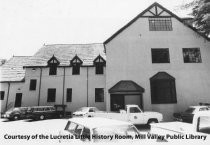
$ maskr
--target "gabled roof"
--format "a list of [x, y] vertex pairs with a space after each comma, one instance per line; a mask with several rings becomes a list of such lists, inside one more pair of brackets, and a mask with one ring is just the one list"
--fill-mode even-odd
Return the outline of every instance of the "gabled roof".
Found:
[[83, 62], [76, 54], [74, 58], [71, 58], [73, 59], [69, 62], [72, 64], [82, 64]]
[[168, 80], [166, 79], [171, 80], [175, 80], [175, 78], [167, 73], [165, 72], [158, 72], [158, 73], [151, 77], [150, 80], [161, 80], [165, 79]]
[[103, 43], [106, 44], [108, 43], [124, 30], [131, 25], [138, 19], [141, 17], [173, 17], [175, 18], [186, 26], [193, 30], [194, 31], [207, 40], [210, 40], [210, 38], [209, 38], [205, 35], [199, 32], [193, 27], [189, 25], [186, 25], [184, 21], [179, 17], [173, 13], [172, 12], [161, 5], [159, 3], [155, 2], [142, 12], [133, 19], [120, 29], [116, 32]]
[[48, 61], [48, 63], [47, 61], [48, 65], [53, 65], [53, 64], [57, 65], [61, 64], [60, 63], [57, 58], [53, 55]]
[[109, 93], [130, 93], [128, 92], [133, 93], [142, 93], [144, 92], [144, 88], [143, 88], [134, 82], [130, 80], [124, 80], [120, 81], [111, 88], [109, 89]]
[[104, 63], [105, 65], [106, 61], [100, 54], [93, 60], [94, 64], [97, 63]]
[[93, 65], [93, 61], [99, 54], [105, 58], [106, 58], [104, 50], [104, 45], [101, 43], [96, 43], [92, 44], [61, 44], [45, 45], [40, 49], [39, 50], [35, 55], [30, 58], [29, 62], [31, 62], [25, 67], [34, 66], [47, 66], [47, 62], [53, 55], [58, 59], [60, 63], [59, 66], [68, 66], [70, 65], [70, 61], [77, 55], [82, 61], [84, 66], [85, 65]]
[[28, 60], [32, 57], [30, 56], [13, 56], [10, 60], [6, 61], [6, 63], [0, 67], [0, 82], [17, 82], [24, 81], [25, 71], [23, 68], [23, 66], [28, 64]]

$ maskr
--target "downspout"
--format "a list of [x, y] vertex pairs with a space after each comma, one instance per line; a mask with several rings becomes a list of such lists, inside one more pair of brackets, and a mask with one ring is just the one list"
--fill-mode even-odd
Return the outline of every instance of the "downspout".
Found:
[[62, 105], [64, 105], [64, 98], [65, 86], [65, 67], [64, 67], [63, 80], [63, 92]]
[[5, 111], [7, 111], [8, 102], [10, 89], [10, 82], [8, 82], [8, 87], [7, 98], [6, 102]]
[[41, 89], [42, 75], [42, 68], [40, 66], [40, 75], [39, 88], [38, 101], [38, 107], [40, 104], [40, 95]]
[[89, 99], [88, 95], [88, 91], [89, 87], [88, 85], [89, 77], [88, 66], [87, 68], [87, 108], [89, 106], [89, 102], [88, 97]]

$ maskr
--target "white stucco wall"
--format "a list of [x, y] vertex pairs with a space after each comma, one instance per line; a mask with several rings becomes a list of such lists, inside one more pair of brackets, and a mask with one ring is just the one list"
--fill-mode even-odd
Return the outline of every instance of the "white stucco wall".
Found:
[[15, 83], [10, 83], [9, 96], [8, 95], [8, 83], [2, 83], [0, 84], [1, 86], [1, 91], [5, 91], [5, 93], [4, 100], [2, 100], [0, 101], [1, 103], [1, 112], [4, 112], [6, 108], [6, 104], [7, 98], [8, 96], [8, 100], [7, 109], [8, 109], [12, 107], [14, 107], [16, 97], [16, 93], [22, 93], [22, 97], [21, 106], [27, 106], [27, 102], [23, 100], [24, 96], [25, 89], [24, 86], [24, 82], [13, 82]]
[[[198, 105], [199, 102], [210, 102], [210, 76], [209, 78], [210, 70], [210, 43], [189, 28], [183, 25], [181, 22], [174, 18], [172, 18], [172, 23], [173, 31], [149, 31], [149, 25], [148, 18], [140, 18], [128, 27], [107, 44], [106, 43], [107, 66], [106, 88], [107, 98], [107, 102], [106, 106], [108, 111], [110, 108], [110, 96], [107, 90], [121, 80], [132, 80], [134, 81], [145, 89], [145, 93], [143, 94], [144, 110], [149, 110], [158, 111], [164, 114], [164, 120], [171, 120], [173, 112], [181, 111], [190, 105]], [[173, 76], [176, 80], [177, 104], [151, 104], [150, 83], [149, 79], [158, 72], [164, 71]], [[153, 64], [151, 57], [151, 48], [169, 48], [170, 63], [166, 64]], [[202, 63], [183, 63], [183, 57], [182, 48], [194, 48], [196, 47], [200, 48], [202, 60]]]
[[[87, 106], [87, 67], [81, 67], [80, 70], [80, 75], [72, 75], [72, 67], [66, 67], [65, 70], [65, 78], [64, 99], [64, 104], [68, 106], [67, 107], [66, 110], [71, 112], [81, 107]], [[58, 67], [57, 70], [57, 75], [49, 75], [49, 68], [45, 67], [43, 68], [42, 69], [41, 86], [40, 95], [40, 105], [49, 105], [62, 104], [63, 96], [63, 82], [64, 68], [62, 67]], [[105, 66], [104, 69], [104, 74], [102, 75], [96, 75], [95, 72], [95, 67], [88, 67], [88, 106], [95, 106], [102, 110], [105, 110], [105, 102], [99, 103], [95, 103], [95, 88], [104, 88], [105, 91]], [[36, 68], [35, 72], [34, 70], [33, 72], [32, 68], [27, 68], [26, 71], [26, 83], [25, 81], [26, 87], [26, 93], [25, 101], [26, 101], [31, 105], [38, 105], [38, 98], [40, 74], [40, 68]], [[49, 88], [55, 88], [56, 90], [56, 101], [54, 102], [47, 102], [47, 92]], [[37, 86], [35, 91], [30, 91], [29, 89], [30, 79], [37, 79]], [[66, 102], [66, 98], [67, 88], [72, 88], [72, 102]]]

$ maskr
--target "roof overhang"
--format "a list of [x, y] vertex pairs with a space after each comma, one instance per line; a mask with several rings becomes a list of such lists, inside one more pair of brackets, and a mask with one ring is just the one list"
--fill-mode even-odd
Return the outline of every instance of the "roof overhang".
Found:
[[110, 94], [141, 94], [145, 91], [144, 88], [143, 88], [133, 81], [129, 80], [123, 80], [121, 81], [120, 81], [111, 88], [108, 90]]

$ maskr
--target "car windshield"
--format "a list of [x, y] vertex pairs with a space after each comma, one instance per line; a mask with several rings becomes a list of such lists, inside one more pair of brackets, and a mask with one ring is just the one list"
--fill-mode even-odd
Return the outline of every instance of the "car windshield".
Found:
[[[139, 134], [135, 127], [132, 125], [118, 125], [116, 126], [109, 126], [97, 128], [93, 129], [93, 138], [94, 142], [98, 142], [105, 141], [105, 142], [110, 141], [110, 140], [112, 141], [121, 140], [118, 138], [116, 138], [122, 136], [127, 138], [125, 139], [131, 139], [132, 136], [134, 139], [134, 136]], [[113, 136], [113, 139], [111, 140], [110, 135], [111, 136]], [[99, 138], [102, 137], [104, 138]]]
[[81, 112], [87, 112], [88, 110], [88, 108], [87, 107], [84, 107], [80, 108], [76, 111]]
[[189, 108], [184, 112], [187, 113], [192, 114], [194, 112], [195, 108]]

